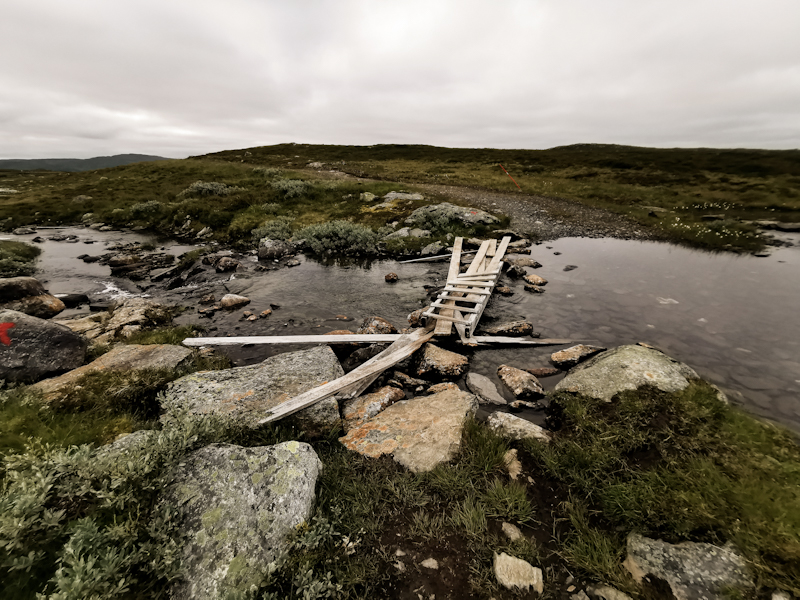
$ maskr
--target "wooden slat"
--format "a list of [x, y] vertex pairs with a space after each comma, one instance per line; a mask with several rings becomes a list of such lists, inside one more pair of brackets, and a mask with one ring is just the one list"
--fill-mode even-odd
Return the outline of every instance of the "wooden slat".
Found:
[[[473, 307], [466, 307], [458, 306], [458, 311], [470, 313], [477, 312], [478, 309], [477, 309]], [[443, 305], [439, 299], [432, 304], [431, 303], [431, 307], [435, 307], [437, 308], [443, 306]]]
[[438, 321], [444, 321], [453, 323], [457, 323], [468, 324], [468, 320], [461, 317], [451, 317], [440, 314], [429, 312], [425, 312], [427, 313], [423, 313], [426, 317], [432, 318]]
[[264, 344], [303, 344], [360, 343], [369, 344], [374, 343], [393, 342], [401, 338], [403, 334], [348, 334], [326, 335], [266, 336], [213, 337], [186, 338], [182, 343], [186, 346], [197, 347], [215, 345]]
[[539, 339], [521, 338], [502, 336], [473, 336], [469, 339], [481, 344], [498, 344], [521, 345], [537, 345], [541, 346], [558, 345], [563, 345], [577, 343], [573, 340], [561, 339]]
[[364, 382], [368, 380], [367, 387], [381, 373], [411, 355], [425, 343], [433, 337], [433, 331], [428, 328], [420, 328], [410, 334], [404, 335], [385, 350], [349, 373], [335, 380], [314, 388], [274, 407], [268, 416], [260, 420], [259, 424], [275, 421], [312, 405], [335, 394], [343, 394], [351, 397], [364, 389]]
[[483, 295], [487, 296], [491, 295], [491, 291], [483, 288], [477, 289], [459, 288], [451, 286], [446, 286], [443, 291], [450, 292], [458, 292], [467, 294], [472, 295]]
[[448, 285], [455, 286], [463, 286], [486, 287], [494, 287], [495, 281], [476, 280], [468, 279], [457, 279], [446, 282]]
[[[463, 237], [458, 237], [454, 240], [453, 253], [448, 272], [447, 280], [453, 279], [458, 276], [460, 269], [460, 261], [463, 242]], [[451, 322], [443, 320], [438, 320], [436, 326], [434, 333], [439, 336], [450, 336], [452, 331], [452, 326]], [[443, 309], [440, 314], [452, 317], [454, 313], [450, 310]]]

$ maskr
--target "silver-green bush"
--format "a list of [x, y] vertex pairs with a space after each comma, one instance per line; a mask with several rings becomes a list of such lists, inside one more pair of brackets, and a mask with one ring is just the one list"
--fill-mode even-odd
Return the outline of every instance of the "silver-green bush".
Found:
[[326, 252], [333, 254], [370, 254], [375, 253], [379, 239], [377, 233], [368, 227], [342, 220], [328, 222], [311, 225], [298, 232], [296, 237], [305, 240], [306, 244], [316, 253], [320, 254]]
[[267, 238], [277, 240], [289, 240], [292, 236], [292, 230], [291, 225], [292, 219], [287, 217], [280, 217], [266, 222], [257, 228], [253, 229], [251, 232], [253, 240], [256, 243], [263, 238]]
[[196, 181], [187, 188], [180, 192], [177, 196], [181, 198], [187, 196], [225, 196], [238, 191], [243, 191], [243, 188], [228, 185], [223, 183], [215, 182]]

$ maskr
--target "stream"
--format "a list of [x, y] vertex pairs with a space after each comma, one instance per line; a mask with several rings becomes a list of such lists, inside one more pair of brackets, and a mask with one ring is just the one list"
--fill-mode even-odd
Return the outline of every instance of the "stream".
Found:
[[[532, 256], [544, 266], [532, 272], [549, 280], [544, 295], [525, 292], [521, 281], [507, 281], [515, 293], [508, 298], [494, 294], [481, 322], [486, 324], [521, 319], [530, 320], [543, 338], [561, 338], [609, 347], [643, 341], [694, 368], [701, 377], [721, 387], [734, 404], [800, 432], [800, 247], [777, 248], [767, 258], [704, 252], [664, 243], [610, 239], [564, 238], [533, 246]], [[219, 275], [210, 268], [186, 286], [169, 291], [160, 285], [111, 277], [109, 266], [83, 263], [78, 255], [107, 253], [109, 245], [134, 242], [151, 243], [176, 256], [195, 247], [132, 232], [102, 232], [77, 227], [39, 230], [37, 234], [2, 238], [24, 241], [59, 233], [79, 235], [78, 244], [45, 240], [37, 245], [43, 250], [35, 275], [52, 294], [85, 293], [97, 301], [128, 295], [150, 295], [154, 298], [187, 306], [191, 309], [175, 319], [177, 324], [196, 323], [207, 326], [209, 336], [310, 334], [342, 329], [355, 330], [363, 318], [377, 314], [402, 329], [410, 312], [429, 303], [425, 286], [445, 285], [448, 261], [402, 264], [392, 260], [327, 264], [301, 255], [299, 267], [257, 272], [255, 257], [244, 257], [245, 272]], [[512, 399], [495, 374], [501, 363], [522, 368], [548, 366], [549, 354], [564, 347], [512, 347], [466, 351], [454, 346], [455, 350], [472, 354], [470, 369], [491, 377], [505, 396]], [[257, 314], [269, 307], [275, 311], [267, 318], [251, 322], [241, 320], [242, 311], [219, 312], [209, 319], [197, 318], [198, 300], [211, 292], [219, 299], [226, 292], [243, 294], [252, 300], [246, 308]], [[252, 364], [273, 354], [301, 347], [248, 345], [227, 350], [237, 365]], [[540, 379], [545, 389], [552, 389], [562, 376]], [[400, 276], [396, 284], [385, 283], [383, 276], [390, 271]], [[58, 316], [83, 315], [90, 310], [85, 306]], [[565, 272], [567, 264], [578, 267]]]

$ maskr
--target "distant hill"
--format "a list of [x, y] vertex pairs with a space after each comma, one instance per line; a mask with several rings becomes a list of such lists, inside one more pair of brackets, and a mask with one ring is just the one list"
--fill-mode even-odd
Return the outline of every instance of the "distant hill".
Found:
[[112, 156], [97, 157], [86, 159], [55, 158], [49, 159], [0, 159], [0, 169], [41, 170], [69, 172], [79, 172], [121, 166], [139, 162], [169, 160], [165, 157], [136, 154], [121, 154]]

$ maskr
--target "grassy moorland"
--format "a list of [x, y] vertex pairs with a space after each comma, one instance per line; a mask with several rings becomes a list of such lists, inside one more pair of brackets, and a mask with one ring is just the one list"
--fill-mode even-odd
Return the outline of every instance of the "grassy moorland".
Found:
[[[203, 157], [240, 163], [295, 168], [315, 161], [355, 176], [389, 181], [467, 186], [497, 191], [564, 198], [629, 216], [644, 226], [658, 229], [670, 239], [703, 248], [750, 250], [762, 245], [751, 222], [758, 220], [800, 222], [800, 150], [774, 151], [762, 150], [662, 149], [594, 144], [581, 144], [544, 150], [458, 149], [413, 145], [340, 146], [286, 144], [215, 153]], [[503, 164], [522, 189], [521, 193], [498, 165]]]

